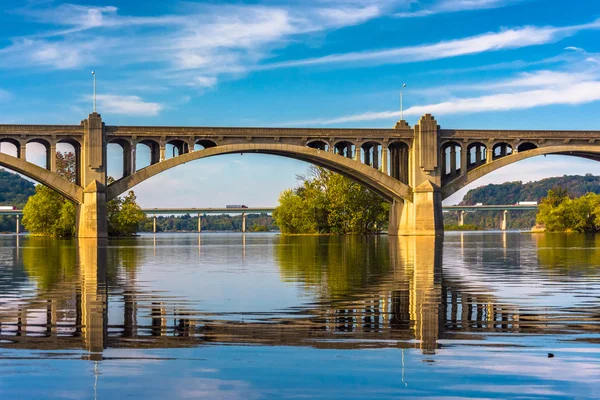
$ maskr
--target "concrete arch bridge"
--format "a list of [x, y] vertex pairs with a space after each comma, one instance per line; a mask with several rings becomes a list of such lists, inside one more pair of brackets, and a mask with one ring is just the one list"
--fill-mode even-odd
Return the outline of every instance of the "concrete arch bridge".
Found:
[[[391, 203], [389, 235], [434, 235], [443, 233], [442, 201], [466, 185], [499, 168], [530, 157], [548, 154], [572, 155], [600, 161], [600, 131], [518, 131], [441, 129], [434, 117], [427, 114], [413, 127], [400, 120], [393, 129], [341, 129], [118, 126], [105, 125], [99, 113], [92, 113], [78, 125], [0, 125], [0, 144], [7, 143], [16, 148], [16, 157], [0, 152], [0, 165], [29, 177], [60, 193], [78, 205], [78, 237], [103, 237], [107, 235], [106, 202], [124, 193], [140, 183], [162, 172], [194, 160], [226, 154], [245, 153], [261, 153], [293, 158], [324, 167], [349, 177], [369, 188]], [[76, 182], [69, 181], [56, 174], [56, 146], [60, 143], [67, 143], [73, 146], [76, 156]], [[117, 145], [122, 149], [123, 178], [107, 185], [107, 147]], [[45, 169], [27, 160], [27, 146], [34, 142], [46, 149]], [[141, 166], [136, 157], [141, 150], [149, 153], [149, 165]], [[172, 156], [167, 154], [167, 148], [172, 149]]]

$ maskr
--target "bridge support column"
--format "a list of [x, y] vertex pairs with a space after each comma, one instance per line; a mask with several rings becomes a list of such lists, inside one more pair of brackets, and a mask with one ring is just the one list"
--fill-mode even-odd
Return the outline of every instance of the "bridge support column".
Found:
[[361, 147], [359, 145], [355, 145], [354, 156], [354, 160], [360, 162], [361, 160]]
[[384, 146], [382, 146], [381, 155], [381, 172], [387, 175], [388, 175], [388, 149]]
[[493, 149], [488, 147], [486, 149], [486, 163], [489, 163], [493, 161]]
[[427, 181], [415, 188], [413, 195], [413, 202], [396, 200], [392, 203], [389, 214], [388, 235], [397, 236], [431, 236], [443, 233], [442, 198], [438, 187], [429, 181]]
[[466, 146], [462, 146], [461, 149], [461, 155], [460, 160], [461, 158], [460, 171], [461, 175], [463, 175], [467, 173], [468, 167], [469, 155], [467, 151]]
[[19, 235], [20, 233], [20, 216], [18, 215], [16, 215], [16, 234]]
[[19, 151], [19, 158], [23, 160], [26, 160], [26, 144], [21, 144]]
[[244, 212], [242, 215], [242, 232], [245, 233], [246, 231], [246, 215]]
[[157, 218], [156, 215], [153, 215], [153, 233], [156, 233], [157, 230], [156, 225]]
[[161, 143], [160, 148], [160, 160], [161, 162], [166, 160], [166, 145]]
[[456, 158], [457, 154], [456, 151], [456, 147], [453, 143], [450, 147], [450, 174], [453, 176], [457, 175], [456, 174], [457, 167]]
[[78, 205], [77, 216], [77, 238], [107, 238], [107, 221], [106, 198], [106, 189], [103, 184], [95, 180], [84, 189], [83, 198], [83, 203]]
[[131, 160], [130, 167], [132, 174], [136, 173], [137, 171], [136, 163], [137, 165], [136, 156], [137, 144], [134, 142], [133, 141], [131, 148]]
[[198, 233], [201, 233], [201, 214], [198, 214]]
[[501, 229], [502, 231], [506, 231], [507, 230], [507, 226], [508, 210], [504, 210], [506, 211], [503, 211], [503, 217], [501, 225]]
[[459, 221], [458, 225], [460, 226], [464, 226], [465, 212], [466, 211], [460, 211], [459, 214]]
[[56, 172], [56, 146], [57, 145], [53, 144], [47, 149], [47, 158], [46, 165], [47, 169], [51, 171], [52, 172]]

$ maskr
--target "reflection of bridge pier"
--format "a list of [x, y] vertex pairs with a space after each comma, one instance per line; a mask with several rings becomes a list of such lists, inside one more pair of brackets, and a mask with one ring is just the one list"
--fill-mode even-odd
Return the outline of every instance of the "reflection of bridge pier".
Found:
[[[442, 249], [443, 237], [419, 236], [416, 237], [408, 237], [390, 238], [390, 256], [396, 267], [402, 269], [405, 274], [410, 274], [408, 291], [409, 299], [405, 297], [409, 304], [408, 310], [405, 309], [404, 313], [409, 312], [415, 339], [419, 341], [419, 346], [425, 354], [435, 353], [440, 332], [440, 315], [439, 311], [442, 298]], [[403, 309], [402, 305], [393, 307]]]
[[82, 333], [86, 349], [90, 352], [90, 358], [100, 358], [107, 341], [107, 304], [108, 298], [106, 276], [106, 266], [107, 262], [106, 251], [106, 243], [101, 243], [93, 239], [78, 239], [78, 260], [80, 271], [80, 282], [81, 286], [80, 305]]

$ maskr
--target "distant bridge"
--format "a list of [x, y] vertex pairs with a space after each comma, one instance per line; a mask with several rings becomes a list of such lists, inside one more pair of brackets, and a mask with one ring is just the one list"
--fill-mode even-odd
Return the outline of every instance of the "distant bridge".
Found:
[[[203, 207], [199, 208], [145, 208], [141, 210], [146, 214], [153, 217], [153, 232], [156, 233], [156, 219], [157, 215], [192, 215], [196, 214], [198, 217], [198, 232], [201, 232], [201, 215], [208, 214], [242, 214], [242, 232], [246, 232], [246, 214], [255, 214], [262, 213], [271, 214], [275, 209], [275, 207], [259, 207], [237, 208], [222, 208]], [[449, 212], [454, 211], [459, 212], [459, 226], [464, 226], [464, 216], [466, 212], [489, 211], [504, 211], [501, 229], [506, 231], [507, 225], [507, 215], [509, 211], [524, 211], [537, 210], [539, 205], [520, 205], [462, 205], [442, 206], [443, 212]], [[17, 216], [17, 221], [16, 232], [19, 233], [19, 217], [23, 214], [22, 210], [0, 210], [0, 215], [13, 215]]]

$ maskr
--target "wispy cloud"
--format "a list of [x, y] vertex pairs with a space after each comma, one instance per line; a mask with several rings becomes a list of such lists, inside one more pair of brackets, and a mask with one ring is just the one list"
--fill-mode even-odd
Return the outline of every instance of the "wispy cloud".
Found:
[[259, 66], [258, 69], [268, 69], [298, 67], [329, 64], [359, 65], [372, 64], [376, 65], [434, 60], [460, 56], [477, 54], [485, 52], [519, 48], [552, 43], [573, 35], [583, 30], [600, 29], [600, 19], [588, 24], [563, 27], [537, 27], [531, 26], [511, 29], [431, 44], [370, 51], [366, 51], [335, 54], [314, 58], [286, 61]]
[[[97, 101], [99, 106], [102, 111], [108, 113], [135, 116], [154, 116], [158, 115], [160, 111], [165, 108], [162, 104], [154, 102], [148, 102], [137, 96], [104, 95], [97, 95]], [[88, 97], [85, 101], [89, 101]]]
[[[576, 105], [600, 101], [600, 68], [593, 66], [585, 70], [575, 71], [568, 70], [564, 71], [543, 70], [521, 73], [509, 79], [470, 85], [442, 87], [436, 89], [441, 93], [451, 93], [445, 101], [409, 107], [404, 111], [404, 115], [418, 117], [427, 113], [436, 115], [469, 114], [487, 112], [496, 112], [520, 109], [527, 109], [552, 105]], [[320, 119], [292, 122], [287, 125], [328, 125], [381, 120], [391, 120], [400, 118], [400, 111], [365, 112], [328, 119]], [[451, 94], [463, 91], [468, 91], [470, 95], [459, 97]], [[474, 95], [482, 91], [487, 93]]]
[[408, 18], [423, 17], [436, 14], [478, 10], [499, 8], [523, 2], [525, 0], [439, 0], [431, 6], [417, 9], [418, 10], [397, 13], [393, 16], [400, 18]]
[[242, 75], [252, 66], [271, 56], [272, 52], [289, 44], [300, 35], [322, 32], [362, 23], [385, 14], [396, 4], [408, 0], [313, 0], [290, 5], [230, 4], [213, 4], [183, 3], [175, 15], [141, 16], [122, 15], [115, 6], [94, 7], [68, 4], [56, 6], [51, 2], [42, 7], [24, 8], [16, 11], [32, 21], [51, 26], [51, 29], [34, 35], [14, 39], [11, 45], [0, 49], [0, 68], [21, 67], [55, 69], [70, 69], [92, 66], [98, 67], [110, 61], [113, 65], [142, 65], [156, 77], [178, 84], [204, 89], [214, 87], [222, 75]]

